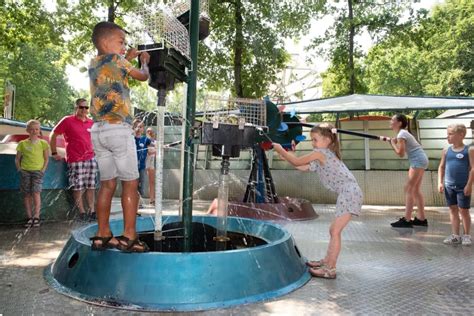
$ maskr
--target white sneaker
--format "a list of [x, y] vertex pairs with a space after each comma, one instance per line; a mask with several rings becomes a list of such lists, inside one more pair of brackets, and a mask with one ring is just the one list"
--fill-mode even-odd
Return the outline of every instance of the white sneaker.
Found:
[[469, 235], [463, 235], [461, 239], [462, 245], [470, 246], [472, 244], [471, 240], [471, 236]]
[[443, 242], [445, 244], [457, 244], [461, 243], [461, 237], [459, 235], [451, 234], [451, 235], [445, 238]]

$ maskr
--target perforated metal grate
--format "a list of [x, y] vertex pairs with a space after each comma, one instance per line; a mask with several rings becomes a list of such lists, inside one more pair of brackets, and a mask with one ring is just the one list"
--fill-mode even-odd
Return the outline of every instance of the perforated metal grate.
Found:
[[[174, 49], [190, 60], [189, 34], [186, 28], [175, 16], [172, 10], [167, 6], [161, 3], [147, 3], [131, 12], [127, 15], [128, 29], [133, 46], [143, 45], [149, 47], [143, 50], [149, 50], [162, 48], [165, 45]], [[162, 44], [160, 46], [155, 44]]]
[[[173, 1], [170, 5], [170, 6], [172, 10], [175, 14], [175, 16], [179, 16], [183, 14], [187, 11], [190, 10], [190, 0], [176, 0], [178, 1]], [[203, 17], [209, 18], [209, 0], [201, 0], [200, 3], [200, 16]]]
[[256, 126], [266, 126], [266, 109], [264, 100], [240, 98], [228, 98], [206, 97], [200, 106], [204, 113], [204, 121], [217, 121], [238, 124], [242, 119], [245, 124], [250, 124]]

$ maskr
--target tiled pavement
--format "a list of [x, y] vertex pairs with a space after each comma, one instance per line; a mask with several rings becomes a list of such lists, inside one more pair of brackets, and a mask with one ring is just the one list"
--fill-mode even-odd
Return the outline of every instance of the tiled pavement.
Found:
[[[343, 247], [338, 265], [338, 278], [334, 280], [313, 279], [301, 288], [287, 295], [272, 301], [196, 313], [202, 315], [336, 315], [474, 315], [474, 247], [443, 245], [442, 240], [450, 233], [449, 216], [446, 208], [428, 208], [429, 228], [393, 229], [388, 224], [402, 214], [402, 208], [379, 206], [364, 206], [362, 215], [351, 222], [343, 233]], [[0, 315], [152, 315], [160, 313], [140, 313], [91, 305], [59, 294], [47, 286], [43, 278], [43, 269], [56, 258], [73, 229], [83, 225], [78, 222], [65, 222], [45, 223], [38, 229], [26, 230], [19, 226], [0, 226]], [[324, 254], [328, 240], [328, 226], [333, 217], [334, 205], [313, 205], [321, 217], [315, 220], [302, 222], [282, 222], [278, 223], [292, 233], [303, 255], [312, 259], [320, 259]], [[165, 204], [166, 214], [176, 214], [177, 204], [168, 200]], [[205, 203], [195, 202], [195, 208], [199, 211], [206, 207]], [[151, 214], [153, 210], [148, 209], [141, 212]]]

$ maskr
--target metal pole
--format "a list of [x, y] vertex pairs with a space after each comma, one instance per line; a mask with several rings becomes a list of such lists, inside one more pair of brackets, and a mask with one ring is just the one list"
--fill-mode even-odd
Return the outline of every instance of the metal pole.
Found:
[[196, 98], [197, 68], [198, 43], [199, 37], [199, 0], [191, 0], [190, 21], [189, 27], [190, 35], [190, 44], [192, 68], [188, 75], [187, 108], [185, 124], [186, 124], [185, 135], [185, 145], [184, 143], [185, 152], [183, 164], [184, 165], [183, 180], [183, 195], [182, 199], [183, 207], [184, 245], [184, 252], [191, 252], [192, 224], [192, 206], [193, 182], [194, 144], [191, 142], [195, 135], [192, 135], [195, 114]]
[[162, 198], [163, 176], [164, 147], [164, 122], [165, 106], [166, 90], [158, 91], [157, 121], [156, 129], [155, 150], [155, 195], [154, 199], [155, 203], [155, 225], [154, 238], [155, 242], [163, 240], [162, 229]]
[[[364, 140], [364, 148], [365, 166], [365, 170], [369, 170], [371, 169], [370, 152], [370, 145], [369, 138], [365, 137]], [[369, 129], [368, 130], [369, 121], [364, 120], [363, 123], [364, 133], [367, 133]]]
[[229, 191], [229, 168], [230, 164], [229, 157], [223, 156], [221, 164], [221, 172], [219, 181], [218, 198], [217, 223], [216, 225], [217, 233], [216, 237], [214, 239], [217, 243], [218, 250], [225, 250], [225, 243], [230, 240], [227, 236], [228, 195]]

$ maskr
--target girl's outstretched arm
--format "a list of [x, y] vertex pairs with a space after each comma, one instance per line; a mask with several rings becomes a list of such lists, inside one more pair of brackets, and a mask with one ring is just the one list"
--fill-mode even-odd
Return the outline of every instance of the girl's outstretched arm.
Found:
[[295, 167], [297, 170], [304, 171], [308, 171], [309, 169], [309, 164], [306, 165]]
[[282, 157], [284, 159], [294, 166], [297, 167], [308, 165], [311, 161], [318, 160], [323, 163], [324, 163], [326, 158], [323, 153], [317, 152], [312, 152], [309, 154], [302, 156], [298, 157], [292, 153], [286, 151], [281, 145], [277, 143], [273, 143], [273, 147]]

